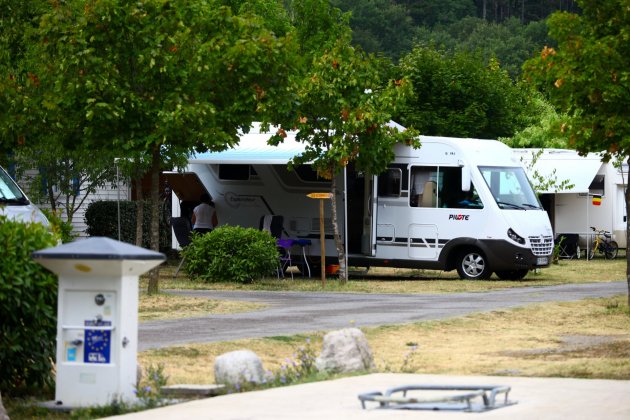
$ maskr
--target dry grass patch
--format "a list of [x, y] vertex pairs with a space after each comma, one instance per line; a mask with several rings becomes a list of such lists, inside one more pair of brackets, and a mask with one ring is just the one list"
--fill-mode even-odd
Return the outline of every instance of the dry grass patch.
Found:
[[154, 295], [148, 295], [145, 293], [141, 293], [139, 303], [139, 321], [143, 321], [186, 318], [197, 317], [213, 314], [222, 314], [253, 311], [263, 309], [266, 305], [257, 303], [237, 301], [217, 300], [213, 300], [205, 298], [174, 295], [162, 293]]
[[[437, 374], [543, 376], [621, 379], [630, 379], [630, 313], [626, 304], [626, 296], [607, 299], [590, 299], [577, 302], [532, 305], [525, 308], [478, 314], [456, 319], [363, 329], [370, 343], [379, 371], [408, 372]], [[255, 352], [261, 357], [265, 369], [277, 371], [287, 358], [293, 359], [297, 348], [306, 344], [307, 336], [291, 336], [182, 346], [146, 351], [139, 354], [140, 363], [145, 366], [163, 363], [172, 383], [213, 383], [214, 358], [228, 351], [246, 348]], [[308, 337], [317, 355], [321, 349], [322, 334]]]
[[[222, 282], [216, 283], [191, 282], [183, 273], [173, 280], [174, 266], [164, 266], [160, 271], [160, 289], [248, 290], [309, 291], [375, 293], [442, 293], [479, 292], [517, 287], [554, 285], [572, 283], [619, 281], [625, 279], [626, 262], [624, 257], [611, 260], [598, 258], [593, 260], [563, 260], [537, 272], [530, 272], [522, 281], [502, 281], [493, 276], [489, 281], [465, 281], [458, 278], [456, 273], [431, 270], [418, 270], [376, 267], [371, 269], [365, 274], [353, 276], [347, 283], [342, 284], [335, 278], [328, 278], [324, 288], [318, 277], [308, 278], [299, 277], [279, 279], [272, 277], [258, 280], [250, 284], [242, 284]], [[146, 290], [146, 279], [142, 279], [141, 290]]]
[[[618, 351], [623, 348], [630, 348], [630, 314], [625, 306], [626, 296], [612, 299], [591, 299], [578, 302], [533, 305], [525, 308], [474, 315], [447, 321], [427, 322], [413, 325], [368, 329], [367, 334], [380, 369], [386, 370], [404, 366], [406, 371], [422, 373], [447, 374], [541, 376], [630, 379], [630, 360], [627, 350]], [[404, 357], [410, 352], [406, 343], [411, 342], [417, 343], [418, 348], [411, 357]]]
[[139, 353], [138, 358], [140, 365], [145, 366], [162, 364], [165, 368], [165, 372], [169, 377], [169, 384], [203, 384], [214, 383], [214, 361], [216, 357], [224, 353], [236, 350], [247, 349], [254, 351], [261, 359], [265, 370], [277, 371], [287, 359], [295, 360], [296, 350], [301, 346], [307, 345], [307, 338], [313, 348], [319, 351], [321, 347], [321, 336], [314, 336], [308, 337], [299, 335], [290, 337], [280, 337], [260, 339], [249, 339], [225, 342], [198, 344], [150, 350]]

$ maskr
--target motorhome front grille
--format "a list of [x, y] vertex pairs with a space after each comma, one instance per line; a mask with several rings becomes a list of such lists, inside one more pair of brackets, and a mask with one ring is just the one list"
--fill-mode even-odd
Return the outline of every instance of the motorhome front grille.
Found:
[[530, 236], [529, 239], [531, 246], [532, 251], [534, 255], [539, 256], [546, 256], [552, 253], [553, 245], [553, 240], [552, 236]]

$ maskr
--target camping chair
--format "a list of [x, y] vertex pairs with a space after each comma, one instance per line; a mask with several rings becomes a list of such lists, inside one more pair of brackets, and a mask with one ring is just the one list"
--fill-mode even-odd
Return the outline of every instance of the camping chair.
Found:
[[283, 216], [279, 215], [265, 215], [260, 218], [259, 226], [259, 230], [264, 230], [269, 232], [275, 239], [280, 239], [283, 229]]
[[559, 245], [559, 258], [568, 259], [579, 258], [579, 245], [578, 247], [579, 235], [577, 234], [560, 234], [556, 239], [555, 243]]
[[[283, 278], [285, 270], [292, 265], [291, 256], [291, 251], [290, 249], [294, 241], [290, 239], [281, 239], [283, 228], [283, 216], [279, 215], [265, 215], [260, 218], [259, 226], [259, 230], [267, 231], [277, 240], [277, 246], [280, 256], [279, 265], [277, 271], [278, 279], [282, 273]], [[292, 272], [291, 275], [293, 279]]]
[[[184, 217], [175, 217], [171, 219], [171, 224], [176, 238], [181, 248], [185, 248], [187, 246], [191, 243], [191, 227], [190, 223], [188, 219]], [[174, 274], [173, 278], [176, 277], [183, 264], [185, 260], [185, 256], [183, 256]]]

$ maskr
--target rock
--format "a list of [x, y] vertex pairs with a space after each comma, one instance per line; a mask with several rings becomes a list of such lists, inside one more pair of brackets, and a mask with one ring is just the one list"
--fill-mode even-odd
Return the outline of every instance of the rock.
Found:
[[234, 386], [238, 384], [249, 383], [254, 383], [258, 384], [264, 382], [265, 376], [261, 360], [252, 350], [238, 350], [222, 354], [215, 359], [214, 370], [216, 384], [222, 384]]
[[0, 420], [10, 420], [4, 407], [2, 401], [2, 397], [0, 393]]
[[345, 373], [349, 372], [370, 370], [375, 367], [372, 353], [366, 338], [362, 331], [357, 328], [348, 328], [330, 332], [324, 337], [322, 353], [316, 360], [316, 368], [321, 371]]

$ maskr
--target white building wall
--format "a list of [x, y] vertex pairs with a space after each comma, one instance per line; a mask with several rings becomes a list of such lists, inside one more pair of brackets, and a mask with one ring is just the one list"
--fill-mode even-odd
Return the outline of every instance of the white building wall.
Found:
[[[87, 237], [85, 231], [87, 228], [84, 217], [89, 204], [95, 201], [118, 200], [129, 200], [131, 196], [131, 188], [121, 181], [118, 189], [109, 184], [102, 188], [98, 188], [95, 192], [89, 195], [78, 210], [74, 214], [71, 222], [73, 226], [73, 232], [80, 237]], [[30, 199], [34, 199], [38, 194], [33, 194], [30, 190], [30, 183], [29, 179], [37, 175], [37, 169], [26, 170], [22, 180], [18, 180], [18, 183]], [[57, 209], [65, 207], [65, 196], [60, 196], [57, 201]], [[32, 200], [41, 208], [52, 208], [48, 203], [42, 204]], [[79, 196], [77, 202], [83, 197]]]

